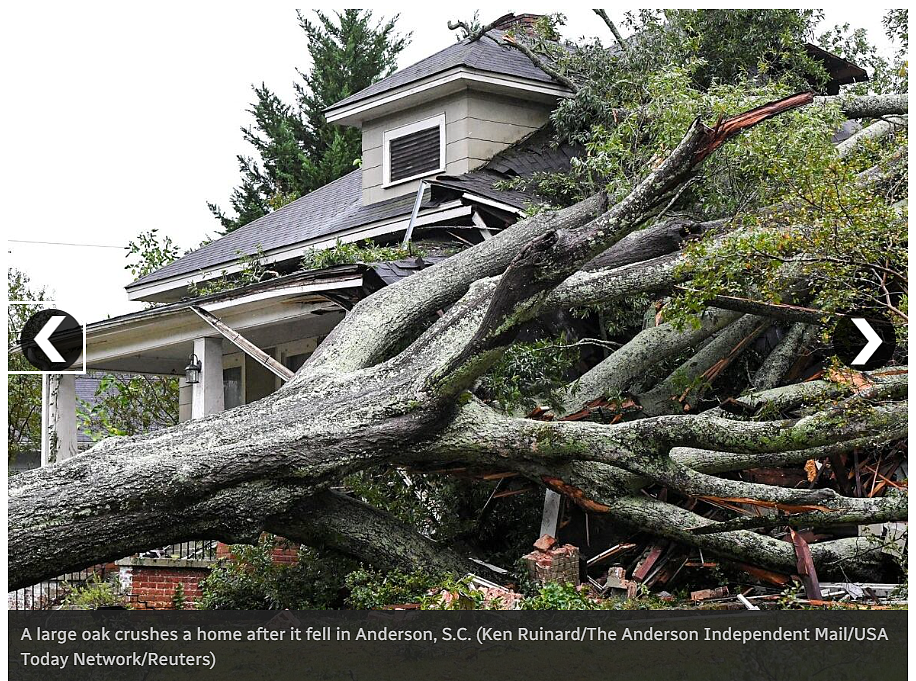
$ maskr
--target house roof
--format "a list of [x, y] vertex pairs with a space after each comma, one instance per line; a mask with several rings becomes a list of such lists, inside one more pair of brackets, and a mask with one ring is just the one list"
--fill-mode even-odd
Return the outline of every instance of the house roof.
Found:
[[229, 265], [237, 261], [240, 255], [253, 255], [260, 249], [265, 252], [315, 240], [383, 220], [409, 214], [415, 200], [415, 194], [407, 195], [367, 205], [362, 205], [361, 171], [358, 169], [296, 200], [277, 210], [257, 219], [147, 275], [127, 286], [128, 290], [175, 277], [210, 270], [221, 265]]
[[507, 32], [500, 30], [491, 30], [477, 40], [464, 39], [353, 94], [327, 108], [325, 112], [331, 112], [458, 67], [464, 67], [484, 72], [549, 83], [555, 83], [550, 76], [532, 63], [530, 59], [518, 50], [500, 42]]
[[[259, 249], [267, 252], [330, 236], [380, 221], [410, 215], [416, 196], [411, 194], [363, 206], [360, 170], [356, 169], [347, 175], [296, 200], [280, 209], [251, 222], [155, 271], [128, 285], [128, 290], [181, 276], [186, 276], [235, 263], [240, 255], [252, 255]], [[536, 197], [528, 191], [494, 189], [495, 183], [518, 176], [529, 176], [536, 172], [551, 172], [568, 170], [571, 160], [579, 151], [567, 144], [557, 146], [551, 143], [552, 128], [545, 126], [497, 154], [479, 169], [457, 176], [439, 176], [431, 185], [471, 194], [522, 209]], [[424, 208], [438, 203], [438, 193], [426, 194]]]
[[567, 172], [570, 168], [572, 159], [582, 153], [581, 148], [566, 143], [556, 144], [553, 140], [554, 132], [552, 126], [548, 124], [498, 153], [480, 168], [461, 175], [453, 176], [443, 175], [430, 182], [432, 186], [471, 194], [512, 206], [521, 209], [538, 198], [531, 190], [507, 189], [496, 189], [495, 184], [519, 177], [529, 177], [538, 173]]

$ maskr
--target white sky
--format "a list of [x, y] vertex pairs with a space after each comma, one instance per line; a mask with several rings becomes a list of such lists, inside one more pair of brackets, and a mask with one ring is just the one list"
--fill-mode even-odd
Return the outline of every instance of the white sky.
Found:
[[[51, 9], [48, 5], [19, 3], [5, 13], [0, 42], [5, 69], [4, 104], [0, 112], [4, 133], [3, 220], [6, 239], [123, 246], [139, 232], [156, 228], [186, 249], [218, 229], [205, 204], [208, 199], [227, 207], [229, 192], [239, 179], [234, 155], [245, 151], [238, 128], [250, 122], [245, 112], [252, 99], [251, 84], [263, 82], [291, 102], [295, 68], [307, 68], [305, 40], [292, 9], [263, 6], [216, 7], [123, 5], [94, 9], [80, 2]], [[122, 249], [7, 243], [7, 261], [29, 274], [35, 283], [54, 290], [58, 305], [86, 323], [143, 307], [128, 301], [123, 287], [130, 282]], [[400, 31], [413, 31], [413, 43], [400, 55], [399, 66], [409, 65], [455, 41], [446, 21], [471, 16], [472, 10], [425, 4], [421, 10], [401, 10]], [[846, 22], [866, 28], [873, 40], [890, 53], [881, 25], [882, 8], [865, 12], [859, 4], [855, 12], [829, 9], [824, 27]], [[590, 9], [567, 9], [566, 36], [599, 35], [608, 43], [610, 35]], [[482, 9], [481, 20], [490, 20], [514, 9]], [[610, 11], [612, 18], [620, 19], [624, 9]], [[527, 11], [555, 11], [539, 7]]]

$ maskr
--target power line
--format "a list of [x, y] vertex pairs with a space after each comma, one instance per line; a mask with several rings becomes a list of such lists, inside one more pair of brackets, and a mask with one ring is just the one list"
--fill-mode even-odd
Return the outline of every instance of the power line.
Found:
[[8, 239], [7, 241], [11, 243], [36, 244], [41, 245], [54, 245], [63, 246], [82, 247], [105, 248], [117, 249], [124, 250], [128, 248], [127, 246], [105, 245], [99, 244], [70, 243], [68, 242], [60, 242], [38, 241], [28, 240]]

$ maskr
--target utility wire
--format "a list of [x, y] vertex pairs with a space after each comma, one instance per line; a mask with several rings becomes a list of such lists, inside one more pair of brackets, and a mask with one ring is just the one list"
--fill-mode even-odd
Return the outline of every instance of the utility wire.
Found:
[[60, 242], [38, 241], [11, 239], [6, 240], [11, 243], [33, 244], [81, 247], [108, 248], [124, 250], [128, 248], [127, 246], [106, 245], [98, 244], [88, 244], [78, 243]]

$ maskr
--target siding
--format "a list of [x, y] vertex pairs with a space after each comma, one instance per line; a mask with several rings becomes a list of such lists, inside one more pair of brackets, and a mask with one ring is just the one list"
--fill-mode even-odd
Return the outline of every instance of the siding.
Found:
[[386, 131], [443, 113], [446, 117], [446, 175], [459, 175], [479, 167], [497, 153], [536, 130], [548, 121], [551, 106], [542, 102], [528, 101], [491, 93], [465, 90], [408, 110], [366, 122], [363, 127], [362, 162], [363, 205], [417, 192], [418, 180], [383, 188], [383, 138]]

